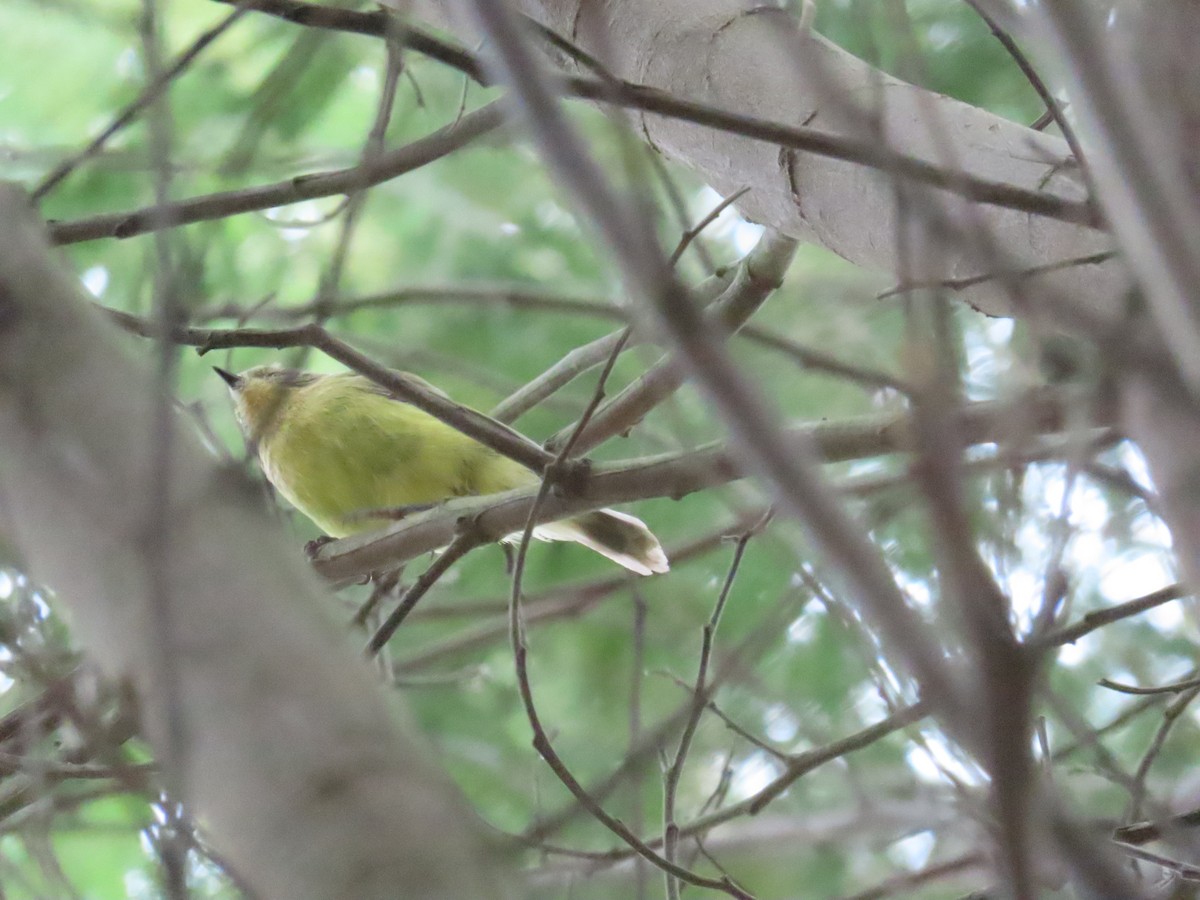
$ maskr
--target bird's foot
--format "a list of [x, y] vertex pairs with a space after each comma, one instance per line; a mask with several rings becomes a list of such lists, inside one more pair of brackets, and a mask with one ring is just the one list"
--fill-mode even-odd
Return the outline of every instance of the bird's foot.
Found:
[[304, 546], [304, 554], [309, 561], [314, 560], [321, 549], [326, 545], [334, 540], [333, 536], [323, 535], [307, 542]]

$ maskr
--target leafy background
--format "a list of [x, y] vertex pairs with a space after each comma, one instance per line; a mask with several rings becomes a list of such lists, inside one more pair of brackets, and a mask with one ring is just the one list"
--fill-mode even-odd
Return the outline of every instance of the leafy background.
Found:
[[[619, 765], [633, 741], [687, 703], [702, 636], [735, 550], [727, 539], [660, 578], [630, 581], [578, 546], [535, 546], [526, 583], [530, 605], [579, 602], [583, 585], [614, 581], [596, 601], [531, 628], [532, 679], [540, 709], [560, 753], [584, 783], [596, 783]], [[619, 305], [622, 285], [523, 140], [503, 133], [369, 191], [337, 289], [345, 298], [415, 286], [499, 285]], [[983, 776], [926, 720], [811, 772], [756, 817], [739, 819], [708, 837], [719, 862], [760, 897], [842, 897], [983, 847], [983, 827], [968, 816]], [[181, 199], [355, 164], [376, 114], [386, 66], [382, 44], [367, 38], [310, 31], [252, 12], [208, 48], [170, 88], [172, 195]], [[776, 523], [749, 541], [718, 631], [716, 661], [726, 672], [715, 703], [747, 732], [786, 754], [852, 734], [887, 715], [887, 702], [914, 700], [911, 685], [878, 657], [872, 638], [823, 583], [820, 564], [791, 525]], [[514, 835], [570, 798], [532, 750], [502, 621], [508, 582], [502, 552], [485, 547], [451, 570], [388, 647], [399, 693], [480, 816], [498, 831]], [[164, 897], [165, 849], [187, 826], [151, 776], [142, 779], [49, 777], [54, 765], [92, 740], [69, 720], [30, 737], [0, 782], [0, 883], [5, 897]], [[32, 185], [104, 127], [145, 85], [138, 4], [121, 0], [10, 0], [0, 5], [0, 31], [11, 37], [0, 57], [0, 162], [4, 177]], [[1150, 685], [1183, 677], [1194, 663], [1194, 623], [1176, 603], [1068, 644], [1047, 665], [1046, 680], [1058, 702], [1043, 710], [1055, 778], [1083, 815], [1108, 823], [1122, 818], [1129, 796], [1118, 774], [1133, 771], [1162, 722], [1163, 704], [1096, 688], [1099, 677]], [[612, 330], [609, 319], [525, 310], [493, 298], [490, 302], [411, 303], [335, 317], [329, 327], [386, 364], [413, 371], [484, 411], [574, 347]], [[328, 277], [343, 225], [338, 197], [178, 228], [170, 236], [182, 298], [195, 324], [233, 326], [209, 311], [228, 304], [276, 311], [311, 301]], [[817, 30], [889, 71], [1025, 123], [1041, 114], [1033, 92], [976, 15], [960, 1], [912, 0], [905, 4], [827, 0], [818, 6]], [[806, 246], [756, 322], [787, 338], [887, 372], [902, 372], [904, 311], [877, 296], [889, 282]], [[1068, 554], [1073, 618], [1172, 582], [1167, 534], [1142, 499], [1085, 473], [1072, 486]], [[1061, 462], [984, 473], [969, 486], [986, 557], [1011, 596], [1018, 619], [1037, 603], [1067, 482]], [[26, 710], [79, 662], [47, 588], [30, 582], [14, 556], [0, 568], [2, 713]], [[654, 199], [661, 242], [668, 249], [721, 199], [688, 174], [639, 150], [630, 170], [620, 126], [577, 103], [570, 110], [613, 175]], [[41, 212], [57, 221], [149, 205], [154, 199], [147, 130], [139, 120], [42, 199]], [[749, 796], [783, 771], [778, 758], [705, 715], [681, 785], [680, 820]], [[739, 339], [735, 353], [795, 422], [897, 410], [897, 397], [801, 368], [782, 356]], [[852, 501], [904, 586], [940, 628], [923, 515], [900, 476], [899, 486]], [[64, 260], [103, 306], [149, 316], [155, 292], [152, 236], [66, 246]], [[391, 148], [425, 135], [492, 96], [439, 64], [409, 53], [385, 143]], [[1004, 397], [1040, 377], [1021, 327], [958, 310], [955, 321], [972, 398]], [[538, 897], [655, 897], [661, 890], [657, 872], [564, 855], [542, 846], [523, 855]], [[213, 363], [236, 370], [280, 357], [280, 351], [240, 350], [201, 357], [179, 350], [178, 401], [222, 455], [246, 458]], [[765, 502], [750, 483], [636, 507], [669, 547], [737, 530], [734, 513]], [[614, 460], [721, 437], [703, 402], [686, 389], [626, 437], [608, 442], [594, 456]], [[1186, 804], [1197, 721], [1189, 710], [1177, 721], [1148, 778], [1153, 796]], [[661, 771], [654, 760], [605, 802], [622, 819], [655, 835], [661, 816]], [[218, 3], [160, 3], [166, 59], [230, 13]], [[518, 423], [539, 440], [573, 420], [596, 386], [593, 372]], [[717, 267], [735, 263], [757, 240], [757, 227], [725, 212], [700, 240]], [[241, 896], [219, 865], [203, 854], [203, 823], [184, 856], [191, 897]], [[620, 843], [587, 816], [576, 816], [548, 842], [582, 851], [606, 852]], [[904, 460], [883, 457], [830, 468], [836, 476], [904, 475]], [[1137, 452], [1119, 444], [1098, 459], [1146, 483]], [[96, 765], [147, 766], [150, 754], [134, 737]], [[916, 886], [920, 897], [960, 897], [982, 874]], [[657, 356], [648, 347], [621, 360], [610, 387], [620, 387]], [[117, 688], [101, 684], [93, 707], [105, 730], [114, 727]], [[1079, 733], [1141, 709], [1094, 747], [1075, 748]], [[352, 586], [329, 601], [346, 621], [369, 589]], [[679, 265], [689, 283], [710, 273], [702, 255], [690, 250]], [[283, 511], [298, 550], [313, 526]], [[317, 371], [339, 368], [313, 352], [304, 363]], [[672, 210], [671, 192], [682, 199], [687, 223]]]

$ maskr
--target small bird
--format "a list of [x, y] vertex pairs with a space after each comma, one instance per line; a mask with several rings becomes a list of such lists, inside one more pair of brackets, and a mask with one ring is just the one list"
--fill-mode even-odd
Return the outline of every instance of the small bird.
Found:
[[[236, 417], [249, 443], [255, 447], [265, 475], [281, 494], [333, 538], [382, 527], [390, 519], [363, 515], [373, 510], [434, 505], [453, 497], [493, 493], [536, 484], [539, 477], [532, 471], [395, 396], [363, 376], [352, 374], [321, 375], [267, 364], [236, 374], [214, 368], [233, 393]], [[625, 513], [605, 509], [538, 526], [533, 535], [543, 540], [579, 542], [635, 573], [647, 575], [669, 571], [669, 562], [658, 540], [642, 521]]]

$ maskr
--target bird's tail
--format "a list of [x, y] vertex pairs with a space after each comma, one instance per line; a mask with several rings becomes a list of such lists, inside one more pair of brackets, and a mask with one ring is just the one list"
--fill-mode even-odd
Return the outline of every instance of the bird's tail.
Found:
[[668, 572], [669, 562], [657, 538], [641, 520], [633, 516], [610, 509], [603, 509], [571, 518], [541, 525], [534, 530], [534, 537], [549, 541], [575, 541], [599, 553], [631, 571], [643, 575]]

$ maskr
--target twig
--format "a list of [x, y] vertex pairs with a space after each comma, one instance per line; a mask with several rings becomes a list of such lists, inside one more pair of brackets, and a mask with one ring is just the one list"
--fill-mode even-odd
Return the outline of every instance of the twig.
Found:
[[1155, 708], [1162, 698], [1161, 695], [1143, 698], [1115, 715], [1101, 727], [1091, 729], [1088, 740], [1077, 740], [1054, 749], [1052, 761], [1056, 763], [1066, 759], [1086, 749], [1094, 749], [1098, 738], [1112, 733], [1121, 728], [1143, 713]]
[[[628, 318], [626, 311], [612, 302], [567, 297], [532, 286], [517, 284], [469, 284], [456, 285], [407, 286], [391, 291], [354, 298], [341, 298], [324, 302], [318, 300], [292, 306], [276, 306], [263, 311], [264, 319], [303, 320], [321, 311], [329, 318], [352, 314], [362, 310], [391, 308], [412, 305], [464, 305], [580, 315], [621, 322]], [[257, 310], [234, 304], [225, 304], [200, 309], [193, 314], [192, 321], [204, 321], [221, 318], [232, 318], [244, 323], [257, 314]]]
[[[800, 609], [809, 599], [805, 592], [790, 591], [781, 601], [773, 605], [772, 612], [728, 653], [710, 681], [711, 687], [721, 683], [733, 673], [744, 669], [746, 658], [763, 653], [767, 644], [777, 639], [783, 625], [794, 620]], [[647, 734], [638, 747], [631, 751], [609, 775], [591, 787], [590, 795], [601, 803], [632, 773], [637, 771], [659, 755], [664, 742], [681, 729], [691, 710], [690, 696], [685, 703]], [[531, 826], [526, 835], [533, 838], [553, 833], [564, 826], [584, 809], [576, 803]], [[687, 826], [681, 829], [681, 836], [691, 835]], [[661, 845], [661, 840], [647, 842], [652, 846]], [[633, 851], [627, 851], [622, 858], [627, 858]]]
[[269, 209], [306, 200], [354, 192], [388, 181], [443, 157], [501, 126], [507, 118], [503, 101], [496, 101], [464, 116], [459, 120], [405, 146], [381, 154], [370, 163], [341, 170], [298, 176], [270, 185], [216, 193], [131, 211], [107, 214], [69, 222], [52, 222], [47, 226], [52, 240], [59, 245], [107, 237], [122, 238], [196, 222], [222, 218], [246, 212]]
[[[650, 165], [662, 185], [670, 207], [677, 219], [680, 227], [686, 231], [689, 227], [690, 215], [683, 193], [672, 171], [660, 154], [651, 150], [648, 154]], [[719, 270], [704, 242], [699, 240], [692, 241], [704, 271], [707, 275], [711, 275]]]
[[[646, 603], [640, 591], [635, 586], [631, 591], [633, 612], [630, 692], [629, 701], [629, 751], [632, 752], [639, 742], [642, 728], [642, 693], [644, 678]], [[634, 833], [644, 833], [645, 817], [643, 798], [643, 774], [637, 771], [630, 779], [630, 793], [632, 797], [630, 824]], [[635, 893], [637, 900], [645, 900], [648, 886], [647, 867], [640, 857], [635, 863]], [[672, 562], [678, 564], [673, 557]]]
[[1069, 592], [1070, 584], [1063, 566], [1063, 560], [1072, 532], [1070, 520], [1071, 502], [1081, 465], [1078, 458], [1081, 454], [1076, 451], [1070, 460], [1064, 480], [1064, 488], [1058, 514], [1049, 524], [1046, 530], [1049, 534], [1050, 552], [1043, 578], [1044, 584], [1040, 605], [1034, 617], [1026, 642], [1051, 630], [1058, 622]]
[[376, 577], [371, 594], [355, 613], [351, 623], [356, 626], [363, 627], [387, 595], [397, 586], [404, 570], [403, 566], [392, 571]]
[[198, 36], [187, 49], [168, 66], [153, 73], [149, 84], [114, 118], [112, 122], [76, 154], [59, 163], [31, 193], [31, 197], [36, 203], [86, 160], [96, 155], [113, 136], [136, 119], [141, 112], [156, 102], [166, 87], [192, 63], [196, 57], [250, 10], [252, 3], [243, 1], [239, 6], [217, 25]]
[[1173, 872], [1182, 880], [1192, 882], [1200, 882], [1200, 867], [1145, 850], [1130, 844], [1119, 841], [1114, 841], [1114, 845], [1119, 851], [1137, 859], [1152, 863]]
[[1142, 804], [1145, 796], [1145, 784], [1150, 769], [1160, 753], [1170, 732], [1191, 703], [1200, 695], [1200, 684], [1184, 690], [1164, 709], [1162, 721], [1134, 774], [1131, 795], [1126, 820], [1140, 817]]
[[[171, 339], [178, 343], [196, 346], [198, 354], [203, 355], [214, 350], [236, 347], [268, 347], [278, 349], [293, 347], [309, 347], [320, 351], [385, 388], [395, 395], [502, 454], [539, 471], [555, 457], [509, 427], [467, 407], [455, 403], [442, 394], [405, 375], [383, 367], [345, 342], [335, 337], [316, 322], [304, 325], [272, 330], [248, 329], [207, 329], [177, 326], [171, 332]], [[126, 329], [139, 334], [146, 334], [151, 326], [138, 317], [115, 310], [106, 310], [107, 314]]]
[[685, 231], [669, 259], [670, 265], [674, 266], [694, 240], [728, 208], [749, 191], [749, 187], [743, 187], [722, 200], [693, 227]]
[[[403, 673], [422, 670], [435, 663], [484, 647], [508, 635], [507, 616], [508, 600], [501, 605], [490, 602], [469, 605], [461, 604], [448, 609], [446, 605], [415, 612], [413, 622], [419, 617], [437, 618], [450, 615], [469, 615], [483, 612], [501, 614], [502, 620], [486, 623], [434, 645], [425, 647], [420, 653], [402, 660], [397, 665], [397, 671]], [[526, 627], [540, 623], [582, 616], [596, 605], [608, 600], [619, 591], [631, 587], [629, 577], [622, 573], [576, 585], [552, 589], [535, 598], [523, 599], [523, 616]], [[702, 556], [719, 546], [729, 528], [722, 528], [682, 545], [671, 548], [667, 555], [674, 569], [689, 560]]]
[[1030, 645], [1039, 649], [1071, 643], [1100, 628], [1125, 618], [1140, 614], [1168, 602], [1189, 596], [1190, 592], [1181, 584], [1173, 584], [1136, 599], [1084, 614], [1079, 622], [1063, 627], [1036, 640]]
[[[375, 117], [360, 154], [359, 167], [368, 168], [382, 157], [387, 128], [392, 116], [399, 77], [404, 65], [399, 46], [392, 36], [385, 38], [386, 68]], [[345, 265], [366, 197], [366, 192], [361, 189], [347, 193], [344, 216], [329, 268], [323, 277], [315, 305], [317, 318], [322, 324], [326, 318], [325, 305], [336, 299]]]
[[1098, 680], [1098, 685], [1118, 692], [1133, 695], [1142, 695], [1173, 694], [1189, 690], [1196, 687], [1200, 687], [1200, 678], [1192, 678], [1169, 684], [1151, 687], [1141, 687], [1119, 683], [1106, 678]]
[[919, 870], [895, 876], [868, 889], [841, 897], [839, 900], [878, 900], [907, 893], [911, 890], [950, 876], [957, 875], [975, 869], [985, 869], [988, 865], [988, 861], [983, 853], [969, 852], [956, 857], [930, 864]]
[[[827, 745], [789, 756], [788, 770], [757, 793], [737, 803], [700, 816], [679, 828], [679, 837], [684, 838], [702, 834], [721, 824], [746, 815], [755, 815], [788, 789], [795, 781], [824, 764], [871, 745], [890, 734], [916, 722], [928, 715], [929, 711], [925, 704], [919, 702], [903, 708], [877, 723]], [[611, 851], [607, 858], [613, 861], [625, 859], [638, 851], [631, 849]], [[662, 846], [662, 837], [646, 842], [649, 848]], [[690, 705], [684, 712], [685, 716], [690, 712]]]
[[[1133, 779], [1124, 769], [1120, 761], [1100, 742], [1101, 730], [1093, 728], [1077, 711], [1073, 705], [1044, 685], [1040, 691], [1053, 712], [1075, 741], [1075, 746], [1062, 748], [1053, 755], [1055, 761], [1065, 758], [1069, 753], [1086, 748], [1094, 754], [1096, 768], [1113, 783], [1132, 793], [1133, 789]], [[1146, 698], [1143, 703], [1153, 704], [1156, 698]]]
[[[716, 309], [725, 309], [734, 319], [744, 319], [735, 310], [753, 308], [754, 295], [768, 290], [782, 278], [781, 270], [787, 262], [785, 241], [768, 232], [734, 270], [719, 272], [693, 289], [695, 296], [716, 316]], [[491, 415], [499, 421], [512, 422], [551, 396], [579, 375], [604, 361], [621, 332], [617, 331], [572, 350], [551, 367], [516, 391], [491, 410]], [[890, 388], [906, 393], [907, 385], [898, 377], [839, 360], [829, 354], [803, 346], [752, 324], [746, 324], [736, 332], [738, 337], [788, 356], [806, 367], [862, 383], [874, 389]], [[652, 341], [654, 337], [635, 327], [627, 347]]]
[[[663, 858], [670, 862], [675, 862], [680, 831], [676, 821], [676, 800], [679, 784], [691, 745], [705, 707], [710, 697], [707, 677], [716, 631], [749, 541], [759, 529], [751, 529], [739, 537], [725, 580], [710, 618], [704, 627], [696, 679], [693, 691], [692, 707], [679, 742], [675, 757], [664, 777], [663, 819], [664, 823]], [[679, 881], [668, 872], [665, 876], [667, 900], [679, 900]]]
[[737, 334], [754, 343], [787, 356], [803, 367], [855, 382], [871, 389], [890, 389], [905, 394], [913, 392], [911, 386], [900, 376], [839, 359], [830, 354], [774, 333], [753, 324], [747, 324]]
[[396, 607], [388, 616], [368, 642], [365, 651], [370, 656], [376, 655], [390, 639], [419, 601], [453, 564], [482, 543], [479, 537], [472, 529], [466, 528], [456, 538], [421, 575], [405, 593]]
[[[512, 394], [490, 411], [491, 415], [499, 421], [512, 422], [552, 395], [580, 374], [604, 362], [623, 330], [618, 330], [572, 350], [551, 367]], [[724, 296], [736, 279], [736, 273], [717, 273], [695, 288], [697, 296], [708, 300]], [[634, 330], [628, 342], [629, 347], [640, 345], [652, 339], [645, 329], [639, 329], [635, 321]], [[741, 265], [746, 267], [762, 245], [762, 243], [744, 259]]]
[[983, 21], [1008, 53], [1045, 106], [1046, 113], [1057, 125], [1082, 172], [1087, 178], [1087, 168], [1086, 157], [1072, 127], [1063, 114], [1059, 104], [1026, 56], [1010, 35], [989, 15], [978, 0], [965, 0]]
[[1155, 822], [1143, 822], [1122, 826], [1113, 831], [1113, 840], [1132, 845], [1139, 845], [1157, 840], [1173, 831], [1200, 827], [1200, 808]]
[[[551, 489], [551, 479], [548, 475], [541, 482], [522, 533], [513, 570], [509, 618], [509, 629], [520, 696], [533, 733], [533, 746], [557, 777], [584, 808], [646, 859], [690, 884], [724, 891], [735, 897], [751, 900], [751, 896], [738, 888], [726, 879], [714, 880], [697, 875], [663, 858], [652, 850], [621, 822], [609, 815], [577, 780], [559, 757], [542, 724], [534, 702], [527, 666], [527, 650], [521, 612], [521, 587], [528, 548], [536, 522], [536, 511]], [[623, 340], [615, 347], [589, 406], [590, 411], [595, 409], [602, 395], [604, 382], [618, 356]], [[573, 440], [568, 440], [559, 454], [557, 462], [567, 459]], [[585, 413], [576, 432], [576, 436], [589, 419]]]
[[[705, 310], [705, 320], [713, 330], [727, 335], [738, 330], [761, 306], [778, 287], [794, 254], [796, 242], [768, 230], [756, 250], [756, 259], [761, 253], [762, 265], [745, 266], [719, 300]], [[596, 413], [575, 439], [580, 452], [591, 450], [612, 436], [626, 433], [652, 410], [679, 389], [685, 382], [684, 371], [668, 356], [664, 356]], [[547, 446], [554, 447], [573, 425], [548, 439]]]
[[[766, 753], [782, 764], [787, 765], [791, 759], [789, 755], [748, 731], [730, 716], [713, 700], [709, 699], [705, 704], [705, 708], [720, 719], [728, 729], [756, 748]], [[692, 686], [681, 679], [668, 673], [664, 672], [673, 682], [686, 691], [692, 691]]]
[[1090, 265], [1099, 265], [1116, 257], [1116, 251], [1103, 251], [1092, 254], [1080, 256], [1024, 268], [1001, 275], [994, 272], [954, 279], [944, 279], [936, 281], [912, 281], [899, 284], [877, 295], [874, 299], [881, 300], [916, 290], [946, 290], [955, 292], [1003, 278], [1016, 282], [1067, 269]]
[[[818, 748], [791, 755], [785, 772], [757, 793], [739, 805], [752, 814], [757, 814], [798, 779], [814, 769], [828, 762], [871, 745], [887, 735], [916, 722], [929, 714], [929, 705], [923, 701], [918, 701], [892, 713], [884, 719], [853, 734]], [[725, 819], [731, 807], [723, 811]], [[693, 823], [689, 829], [697, 827], [697, 823]]]

